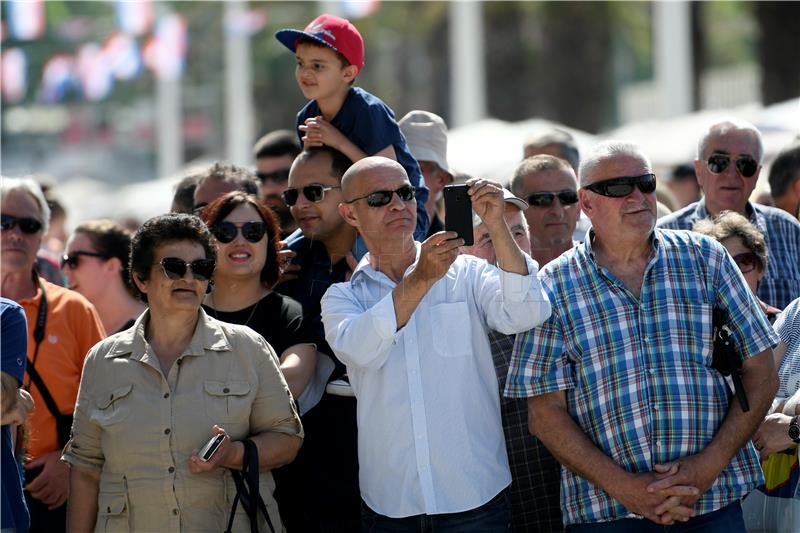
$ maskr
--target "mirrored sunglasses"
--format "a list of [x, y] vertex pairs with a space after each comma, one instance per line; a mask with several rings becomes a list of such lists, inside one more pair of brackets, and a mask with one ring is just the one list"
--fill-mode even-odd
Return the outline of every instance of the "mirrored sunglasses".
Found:
[[22, 233], [30, 235], [34, 234], [40, 231], [43, 226], [41, 222], [35, 218], [25, 217], [17, 217], [10, 215], [3, 214], [0, 218], [0, 228], [4, 231], [12, 230], [13, 228], [18, 226]]
[[409, 202], [415, 199], [415, 191], [412, 185], [405, 185], [395, 190], [379, 190], [360, 197], [354, 198], [345, 203], [353, 203], [362, 199], [367, 199], [367, 204], [371, 207], [381, 207], [389, 204], [392, 200], [394, 194], [397, 194], [401, 201], [405, 202]]
[[259, 221], [252, 221], [241, 224], [237, 224], [227, 221], [224, 221], [214, 224], [211, 230], [216, 239], [220, 242], [226, 244], [232, 242], [240, 231], [245, 240], [254, 243], [261, 241], [266, 232], [266, 227], [264, 223]]
[[733, 256], [733, 260], [737, 265], [742, 273], [748, 273], [761, 266], [761, 260], [758, 255], [752, 252], [745, 252]]
[[638, 176], [624, 177], [619, 177], [601, 181], [585, 186], [586, 189], [606, 197], [619, 198], [630, 195], [637, 186], [643, 194], [653, 193], [656, 188], [656, 176], [651, 173]]
[[325, 186], [321, 184], [310, 184], [300, 189], [294, 188], [287, 188], [281, 195], [284, 202], [287, 206], [292, 206], [296, 204], [299, 198], [299, 193], [302, 191], [303, 196], [310, 202], [319, 202], [323, 200], [327, 191], [342, 188], [339, 186]]
[[[751, 156], [747, 155], [743, 155], [735, 159], [735, 166], [738, 172], [742, 177], [749, 178], [755, 175], [758, 169], [758, 162]], [[713, 153], [707, 161], [707, 166], [710, 171], [715, 174], [719, 174], [725, 171], [731, 163], [731, 157], [726, 154]]]
[[94, 252], [77, 250], [67, 253], [62, 256], [60, 264], [62, 269], [68, 266], [72, 269], [76, 269], [79, 265], [81, 256], [91, 257], [95, 257], [103, 259], [109, 259], [106, 255]]
[[199, 281], [209, 281], [212, 277], [215, 267], [215, 261], [212, 259], [197, 259], [188, 264], [184, 259], [173, 257], [167, 257], [162, 259], [159, 263], [164, 273], [169, 279], [174, 280], [182, 279], [185, 275], [188, 269], [190, 269], [194, 278]]
[[290, 169], [285, 169], [266, 173], [258, 171], [255, 174], [258, 179], [259, 179], [262, 184], [266, 181], [282, 182], [287, 181], [289, 177]]
[[528, 204], [532, 206], [545, 207], [551, 206], [557, 197], [562, 205], [571, 205], [578, 202], [578, 196], [576, 191], [572, 190], [563, 190], [558, 192], [538, 192], [530, 194], [527, 198]]

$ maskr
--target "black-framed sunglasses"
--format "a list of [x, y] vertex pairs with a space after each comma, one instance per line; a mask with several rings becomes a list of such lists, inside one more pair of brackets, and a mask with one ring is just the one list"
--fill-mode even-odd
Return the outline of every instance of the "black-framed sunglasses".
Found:
[[162, 259], [159, 263], [164, 273], [169, 279], [174, 280], [182, 279], [185, 275], [188, 267], [190, 269], [195, 280], [202, 281], [208, 281], [212, 278], [215, 268], [215, 261], [212, 259], [198, 259], [188, 263], [183, 259], [175, 257], [167, 257]]
[[106, 260], [110, 258], [104, 254], [94, 252], [79, 250], [66, 253], [61, 257], [60, 265], [62, 269], [68, 266], [72, 269], [76, 269], [79, 265], [81, 256], [100, 258]]
[[[751, 155], [742, 155], [734, 160], [737, 171], [742, 177], [749, 178], [754, 176], [758, 169], [758, 162]], [[728, 154], [712, 153], [707, 160], [707, 167], [709, 171], [715, 174], [719, 174], [725, 171], [731, 163], [731, 158]]]
[[29, 217], [17, 217], [10, 215], [4, 214], [0, 216], [0, 228], [4, 231], [12, 230], [17, 225], [22, 233], [30, 235], [37, 233], [42, 229], [43, 225], [39, 220]]
[[748, 273], [752, 271], [756, 268], [762, 266], [761, 259], [758, 255], [753, 252], [745, 252], [743, 253], [737, 254], [732, 257], [742, 273]]
[[345, 202], [349, 204], [365, 198], [369, 207], [380, 207], [388, 205], [392, 200], [394, 194], [397, 194], [401, 201], [405, 202], [409, 202], [415, 199], [415, 189], [409, 184], [402, 186], [395, 190], [379, 190], [360, 197], [354, 198]]
[[578, 198], [577, 191], [568, 189], [556, 192], [538, 192], [530, 194], [527, 198], [528, 205], [542, 207], [551, 207], [556, 197], [562, 205], [571, 205], [578, 202]]
[[211, 229], [212, 233], [219, 242], [227, 244], [233, 241], [240, 231], [244, 239], [252, 243], [256, 243], [262, 240], [266, 232], [266, 225], [260, 221], [254, 221], [237, 224], [227, 221], [222, 221], [214, 224]]
[[268, 173], [257, 171], [256, 170], [255, 174], [262, 184], [266, 181], [281, 182], [287, 181], [289, 177], [290, 169], [277, 170], [279, 171], [267, 172]]
[[300, 189], [296, 188], [288, 188], [280, 194], [284, 202], [288, 206], [292, 206], [296, 204], [299, 198], [300, 191], [306, 199], [311, 202], [319, 202], [323, 200], [327, 191], [342, 188], [339, 186], [324, 186], [323, 184], [310, 184]]
[[650, 173], [637, 176], [621, 177], [613, 178], [593, 183], [585, 186], [586, 189], [606, 197], [619, 198], [630, 195], [637, 187], [642, 193], [646, 194], [653, 193], [656, 188], [656, 178], [655, 174]]

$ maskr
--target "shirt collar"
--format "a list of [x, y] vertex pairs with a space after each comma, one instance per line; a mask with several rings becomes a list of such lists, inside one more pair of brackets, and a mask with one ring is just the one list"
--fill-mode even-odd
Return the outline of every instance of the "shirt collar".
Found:
[[[362, 283], [361, 278], [365, 277], [378, 281], [391, 280], [383, 273], [374, 269], [371, 264], [371, 253], [368, 251], [357, 265], [351, 277], [351, 282], [358, 283]], [[419, 260], [421, 249], [421, 243], [417, 241], [414, 241], [415, 249], [415, 257], [413, 263], [405, 270], [404, 277], [415, 267]]]
[[[702, 197], [697, 203], [695, 210], [695, 214], [698, 220], [709, 218], [711, 218], [706, 206], [705, 197]], [[754, 205], [749, 201], [745, 204], [745, 215], [748, 220], [754, 224], [757, 220], [759, 214]]]

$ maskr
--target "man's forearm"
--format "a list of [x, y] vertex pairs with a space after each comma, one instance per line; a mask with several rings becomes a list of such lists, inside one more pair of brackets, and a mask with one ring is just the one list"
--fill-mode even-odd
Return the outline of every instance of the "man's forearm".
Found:
[[487, 226], [495, 249], [496, 258], [498, 267], [507, 272], [511, 272], [526, 275], [529, 273], [524, 255], [514, 239], [504, 219], [492, 227]]
[[99, 487], [100, 473], [77, 466], [72, 465], [70, 472], [70, 497], [68, 501], [67, 516], [67, 532], [72, 533], [87, 533], [93, 531], [96, 523]]
[[401, 329], [407, 323], [421, 301], [430, 289], [436, 280], [423, 280], [412, 272], [401, 281], [393, 290], [393, 302], [396, 320], [397, 330]]

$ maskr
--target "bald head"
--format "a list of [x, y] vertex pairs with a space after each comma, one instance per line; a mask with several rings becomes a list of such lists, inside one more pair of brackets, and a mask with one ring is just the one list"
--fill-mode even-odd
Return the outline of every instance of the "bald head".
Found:
[[749, 139], [752, 155], [759, 163], [762, 161], [764, 151], [762, 137], [759, 131], [752, 123], [736, 118], [728, 118], [711, 125], [698, 142], [697, 153], [697, 159], [701, 161], [706, 159], [710, 152], [713, 152], [715, 148], [714, 144], [719, 140], [734, 136], [738, 137], [740, 136]]
[[393, 175], [401, 175], [404, 180], [408, 180], [407, 174], [404, 168], [397, 162], [391, 159], [379, 156], [371, 156], [360, 160], [354, 164], [344, 173], [341, 183], [342, 190], [344, 197], [348, 199], [356, 196], [365, 177], [369, 177]]

